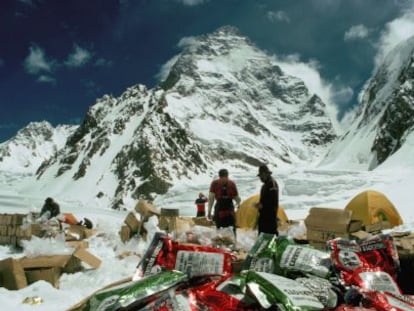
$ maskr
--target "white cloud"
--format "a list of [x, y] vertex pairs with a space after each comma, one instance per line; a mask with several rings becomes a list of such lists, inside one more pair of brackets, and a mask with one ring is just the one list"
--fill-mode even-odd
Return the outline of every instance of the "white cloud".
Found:
[[69, 67], [80, 67], [84, 65], [89, 62], [92, 57], [92, 53], [91, 53], [87, 50], [80, 47], [76, 44], [74, 46], [74, 51], [70, 54], [68, 56], [67, 60], [65, 61], [65, 65]]
[[55, 62], [52, 60], [47, 60], [44, 50], [39, 47], [36, 45], [32, 45], [29, 49], [29, 55], [25, 58], [24, 63], [24, 67], [27, 72], [34, 75], [38, 74], [42, 72], [52, 72], [53, 68]]
[[353, 40], [366, 38], [369, 35], [370, 31], [367, 27], [361, 24], [353, 26], [349, 29], [349, 30], [345, 32], [344, 36], [344, 40], [347, 41]]
[[109, 60], [107, 60], [103, 58], [99, 58], [95, 61], [94, 65], [98, 67], [108, 67], [112, 66], [113, 62]]
[[56, 83], [56, 79], [54, 77], [47, 75], [40, 75], [37, 80], [38, 82], [47, 83], [55, 84]]
[[[166, 63], [161, 66], [160, 70], [155, 76], [155, 78], [159, 81], [165, 81], [171, 69], [176, 62], [179, 57], [179, 55], [177, 55], [172, 58]], [[184, 37], [178, 42], [177, 47], [181, 49], [187, 48], [196, 47], [198, 43], [197, 37], [191, 36], [187, 36], [189, 37]]]
[[176, 0], [179, 2], [185, 5], [192, 6], [198, 5], [208, 1], [209, 0]]
[[[338, 110], [336, 100], [340, 98], [344, 100], [346, 93], [349, 97], [349, 89], [346, 87], [334, 85], [323, 80], [319, 72], [320, 66], [318, 62], [313, 59], [306, 63], [300, 60], [300, 56], [297, 54], [292, 54], [284, 57], [274, 56], [277, 63], [285, 73], [299, 78], [304, 81], [311, 94], [317, 94], [327, 106], [327, 111], [334, 123], [333, 125], [338, 131], [342, 131], [338, 122], [337, 124]], [[339, 97], [342, 93], [343, 97]]]
[[285, 11], [278, 11], [276, 12], [272, 11], [268, 11], [266, 15], [268, 19], [272, 22], [285, 22], [289, 23], [290, 21], [290, 19], [288, 15]]
[[333, 95], [332, 95], [335, 102], [336, 103], [339, 105], [349, 103], [349, 102], [352, 98], [354, 94], [354, 92], [352, 88], [348, 86], [342, 87], [340, 87], [336, 86], [332, 91]]
[[414, 2], [411, 0], [411, 7], [405, 10], [402, 16], [386, 24], [385, 29], [382, 31], [380, 39], [378, 43], [378, 51], [375, 59], [376, 67], [384, 60], [384, 58], [396, 45], [414, 35]]
[[179, 41], [177, 45], [179, 48], [183, 48], [194, 45], [195, 44], [198, 42], [197, 38], [193, 36], [187, 36], [189, 37], [184, 37]]
[[156, 79], [161, 82], [161, 81], [165, 81], [168, 76], [168, 75], [171, 70], [171, 69], [178, 59], [180, 55], [176, 55], [167, 62], [166, 63], [162, 65], [160, 70], [155, 76]]

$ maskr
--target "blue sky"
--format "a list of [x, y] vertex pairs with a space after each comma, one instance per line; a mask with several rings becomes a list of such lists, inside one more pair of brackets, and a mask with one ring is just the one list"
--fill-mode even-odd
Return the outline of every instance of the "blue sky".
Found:
[[303, 74], [311, 81], [316, 77], [320, 80], [318, 85], [324, 89], [338, 108], [339, 116], [355, 107], [360, 90], [383, 55], [399, 42], [414, 34], [413, 0], [160, 0], [1, 0], [0, 8], [0, 142], [8, 139], [29, 122], [46, 120], [55, 125], [80, 122], [96, 99], [107, 93], [117, 97], [128, 87], [138, 83], [153, 87], [158, 83], [157, 77], [164, 64], [180, 51], [179, 42], [184, 38], [209, 33], [224, 25], [231, 25], [236, 27], [259, 47], [275, 57], [294, 73]]

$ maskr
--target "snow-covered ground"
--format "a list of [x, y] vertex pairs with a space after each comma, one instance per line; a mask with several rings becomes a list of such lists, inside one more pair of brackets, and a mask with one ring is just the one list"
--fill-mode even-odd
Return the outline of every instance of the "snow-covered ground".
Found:
[[[102, 263], [98, 269], [81, 271], [74, 274], [63, 274], [60, 279], [60, 288], [56, 289], [46, 282], [40, 281], [18, 291], [11, 291], [0, 287], [1, 310], [20, 310], [52, 311], [66, 310], [86, 296], [105, 285], [133, 275], [140, 256], [145, 250], [148, 242], [134, 238], [126, 244], [121, 243], [118, 232], [128, 211], [116, 211], [100, 207], [83, 205], [78, 201], [62, 201], [56, 198], [63, 212], [71, 212], [80, 218], [87, 217], [93, 221], [100, 234], [89, 239], [89, 251], [101, 259]], [[273, 175], [279, 183], [281, 190], [280, 201], [290, 219], [303, 219], [307, 216], [309, 208], [313, 206], [343, 208], [355, 195], [364, 190], [371, 189], [383, 192], [397, 208], [404, 221], [404, 229], [414, 228], [414, 211], [411, 198], [414, 176], [412, 169], [400, 169], [397, 164], [389, 168], [385, 167], [374, 172], [307, 169], [289, 170], [282, 171], [273, 169]], [[27, 187], [26, 181], [30, 180], [28, 176], [2, 172], [0, 176], [0, 213], [26, 213], [30, 211], [40, 210], [47, 193], [26, 195], [19, 190]], [[200, 180], [191, 184], [176, 185], [166, 197], [157, 199], [154, 204], [158, 207], [179, 208], [181, 216], [193, 216], [195, 212], [194, 201], [198, 192], [207, 192], [210, 180]], [[254, 172], [230, 171], [230, 177], [236, 181], [242, 200], [259, 192], [261, 184]], [[66, 253], [63, 242], [35, 239], [25, 245], [24, 252], [42, 254], [61, 251]], [[6, 246], [0, 246], [0, 259], [19, 256]], [[25, 297], [41, 296], [43, 302], [35, 306], [23, 303]], [[120, 259], [121, 255], [130, 251], [130, 255]]]

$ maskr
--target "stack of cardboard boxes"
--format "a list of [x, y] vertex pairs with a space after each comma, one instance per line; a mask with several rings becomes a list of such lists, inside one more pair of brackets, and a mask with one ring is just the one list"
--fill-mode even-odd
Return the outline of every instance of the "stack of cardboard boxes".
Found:
[[330, 208], [313, 207], [310, 210], [308, 215], [305, 220], [306, 230], [307, 228], [307, 239], [312, 246], [319, 249], [324, 249], [327, 241], [338, 237], [345, 238], [351, 238], [352, 234], [362, 229], [363, 222], [351, 220], [352, 212], [340, 209]]
[[40, 226], [37, 224], [28, 224], [23, 227], [23, 222], [27, 215], [25, 214], [0, 214], [0, 245], [6, 245], [19, 246], [22, 239], [23, 240], [29, 240], [32, 235], [40, 235]]
[[99, 258], [96, 257], [83, 248], [79, 248], [69, 255], [40, 256], [36, 257], [8, 258], [0, 261], [0, 287], [4, 287], [10, 290], [15, 290], [23, 288], [39, 280], [47, 281], [57, 288], [59, 287], [59, 279], [62, 273], [73, 273], [82, 270], [82, 261], [92, 268], [98, 268], [101, 262]]
[[141, 223], [137, 218], [135, 213], [131, 211], [132, 212], [129, 212], [124, 221], [124, 225], [122, 225], [119, 233], [120, 235], [121, 241], [125, 243], [126, 242], [130, 240], [133, 236], [137, 234], [141, 234], [141, 230], [143, 229], [141, 225]]
[[[63, 255], [46, 256], [13, 258], [7, 258], [0, 261], [0, 286], [12, 290], [20, 289], [39, 280], [44, 280], [50, 283], [55, 287], [59, 287], [59, 278], [62, 273], [72, 273], [81, 270], [83, 267], [82, 263], [85, 263], [87, 267], [96, 268], [100, 266], [101, 260], [86, 250], [88, 243], [85, 239], [93, 234], [95, 230], [76, 225], [72, 225], [65, 228], [66, 246], [71, 248]], [[25, 218], [31, 215], [21, 214], [0, 214], [0, 244], [21, 247], [21, 240], [29, 240], [34, 236], [41, 236], [46, 231], [42, 229], [42, 224], [24, 223]]]
[[369, 225], [365, 225], [361, 220], [352, 220], [352, 211], [333, 208], [312, 207], [310, 210], [305, 222], [309, 244], [316, 248], [325, 249], [327, 241], [338, 237], [352, 239], [365, 238], [378, 233], [385, 229], [391, 228], [390, 222], [384, 221]]

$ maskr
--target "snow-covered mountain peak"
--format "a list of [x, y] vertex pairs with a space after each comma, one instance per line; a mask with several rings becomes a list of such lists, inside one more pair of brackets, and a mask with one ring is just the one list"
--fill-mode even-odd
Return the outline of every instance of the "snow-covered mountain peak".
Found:
[[333, 165], [340, 162], [343, 167], [374, 169], [385, 161], [397, 151], [404, 143], [406, 138], [414, 129], [414, 36], [394, 48], [384, 59], [372, 77], [367, 83], [363, 91], [361, 98], [360, 108], [349, 130], [334, 146], [323, 163]]
[[150, 89], [138, 84], [129, 88], [118, 97], [106, 95], [99, 99], [89, 109], [81, 125], [68, 137], [66, 145], [41, 165], [37, 172], [37, 180], [31, 191], [47, 189], [50, 195], [76, 197], [78, 193], [86, 193], [89, 201], [117, 208], [121, 207], [129, 200], [135, 200], [141, 196], [152, 199], [167, 192], [177, 181], [190, 180], [200, 175], [214, 176], [217, 168], [225, 163], [246, 170], [263, 163], [268, 163], [275, 167], [286, 167], [292, 165], [309, 165], [320, 157], [336, 136], [324, 103], [317, 94], [311, 94], [301, 79], [284, 74], [271, 57], [259, 49], [233, 27], [223, 27], [212, 33], [194, 38], [183, 49], [181, 53], [167, 63], [171, 65], [159, 87]]
[[[304, 160], [311, 161], [321, 153], [323, 148], [334, 139], [335, 133], [323, 102], [316, 94], [311, 94], [303, 81], [298, 78], [284, 74], [273, 58], [262, 51], [232, 27], [224, 27], [213, 33], [192, 40], [190, 45], [176, 58], [168, 76], [162, 84], [166, 92], [167, 111], [186, 127], [189, 127], [198, 139], [207, 143], [212, 141], [213, 136], [218, 137], [221, 143], [217, 146], [232, 150], [241, 157], [249, 157], [264, 161], [271, 159], [278, 165]], [[269, 150], [257, 158], [256, 150], [264, 149]], [[235, 137], [243, 137], [242, 145]]]
[[75, 130], [76, 126], [60, 125], [55, 128], [46, 120], [41, 122], [32, 122], [23, 128], [19, 130], [15, 136], [9, 140], [0, 144], [0, 170], [17, 172], [34, 173], [41, 163], [53, 155], [65, 145], [67, 137]]

